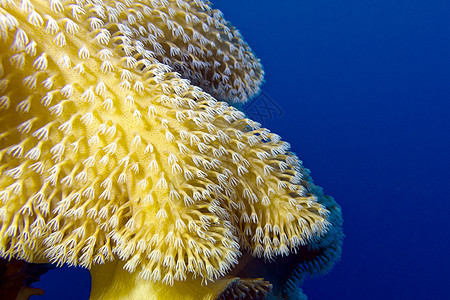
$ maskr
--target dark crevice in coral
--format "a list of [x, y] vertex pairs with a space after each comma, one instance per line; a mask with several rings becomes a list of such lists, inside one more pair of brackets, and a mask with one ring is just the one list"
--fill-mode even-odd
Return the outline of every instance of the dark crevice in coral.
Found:
[[225, 288], [215, 300], [262, 300], [266, 299], [267, 294], [271, 291], [271, 284], [267, 281], [260, 279], [248, 279], [236, 278]]
[[53, 268], [51, 264], [44, 264], [28, 263], [24, 261], [14, 259], [8, 260], [0, 258], [0, 299], [5, 300], [28, 300], [30, 296], [37, 295], [43, 295], [45, 292], [41, 289], [31, 287], [32, 283], [40, 280], [40, 276], [47, 272], [49, 270]]

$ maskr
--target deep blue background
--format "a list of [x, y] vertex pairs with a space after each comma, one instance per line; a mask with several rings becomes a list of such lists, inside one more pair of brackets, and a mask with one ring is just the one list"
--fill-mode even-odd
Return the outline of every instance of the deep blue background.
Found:
[[[281, 107], [282, 115], [265, 121], [264, 125], [291, 143], [293, 149], [311, 171], [315, 181], [343, 207], [345, 240], [342, 260], [328, 276], [306, 280], [303, 287], [310, 299], [447, 299], [450, 274], [450, 249], [448, 216], [450, 211], [450, 100], [450, 1], [414, 0], [303, 0], [296, 1], [213, 0], [214, 6], [224, 12], [225, 18], [238, 28], [265, 66], [266, 82], [262, 89]], [[33, 299], [57, 299], [63, 294], [65, 299], [88, 299], [89, 278], [84, 271], [51, 271], [38, 286], [47, 286], [47, 296]]]

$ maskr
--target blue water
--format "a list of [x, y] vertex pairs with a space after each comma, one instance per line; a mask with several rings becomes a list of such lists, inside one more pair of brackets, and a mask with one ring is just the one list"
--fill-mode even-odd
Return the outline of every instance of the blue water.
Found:
[[[312, 172], [313, 179], [343, 207], [345, 238], [342, 261], [325, 277], [307, 280], [303, 285], [305, 293], [312, 299], [447, 299], [450, 264], [449, 219], [450, 203], [450, 1], [386, 0], [303, 0], [297, 1], [213, 0], [213, 2], [240, 31], [264, 64], [266, 73], [265, 94], [275, 102], [281, 113], [264, 119], [264, 125], [291, 143], [293, 149]], [[37, 285], [46, 289], [47, 295], [36, 299], [88, 299], [90, 282], [86, 270], [50, 271]]]

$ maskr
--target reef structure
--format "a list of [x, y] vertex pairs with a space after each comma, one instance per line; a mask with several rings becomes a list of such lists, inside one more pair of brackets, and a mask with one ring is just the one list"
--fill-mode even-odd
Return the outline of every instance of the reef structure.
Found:
[[80, 266], [91, 269], [93, 284], [91, 299], [166, 299], [183, 297], [187, 299], [265, 298], [271, 290], [271, 284], [259, 278], [270, 268], [268, 262], [284, 257], [292, 259], [296, 266], [286, 271], [287, 277], [274, 286], [273, 295], [289, 295], [301, 274], [329, 268], [340, 255], [341, 220], [339, 207], [316, 186], [287, 143], [225, 102], [243, 102], [258, 93], [264, 74], [260, 63], [235, 29], [204, 1], [93, 1], [0, 1], [0, 254], [2, 258]]

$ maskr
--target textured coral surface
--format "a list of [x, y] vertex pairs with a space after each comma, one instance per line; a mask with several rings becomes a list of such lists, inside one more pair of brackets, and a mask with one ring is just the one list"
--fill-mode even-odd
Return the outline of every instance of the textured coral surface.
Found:
[[[192, 83], [196, 83], [223, 101], [244, 101], [258, 91], [263, 73], [258, 61], [237, 33], [227, 25], [220, 14], [201, 1], [147, 1], [137, 2], [99, 1], [65, 2], [36, 0], [17, 2], [0, 2], [0, 162], [0, 252], [3, 257], [89, 267], [117, 259], [122, 260], [125, 271], [138, 273], [140, 279], [172, 285], [198, 275], [203, 281], [213, 281], [225, 275], [235, 266], [242, 251], [268, 259], [296, 252], [302, 245], [320, 245], [332, 225], [341, 226], [330, 218], [335, 208], [310, 179], [309, 173], [281, 139], [224, 102], [219, 101]], [[235, 293], [248, 289], [247, 285], [235, 283]]]

